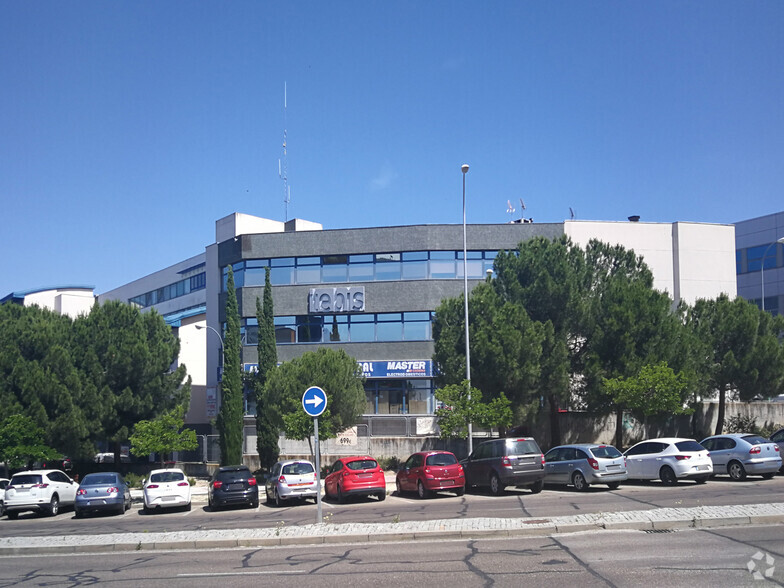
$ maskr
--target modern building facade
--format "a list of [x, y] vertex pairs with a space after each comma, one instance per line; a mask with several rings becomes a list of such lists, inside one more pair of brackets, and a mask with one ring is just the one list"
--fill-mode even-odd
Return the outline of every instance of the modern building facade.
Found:
[[84, 285], [63, 285], [12, 292], [0, 299], [0, 304], [10, 303], [25, 306], [36, 305], [73, 318], [83, 314], [88, 314], [95, 301], [94, 286]]
[[736, 270], [739, 295], [774, 315], [784, 308], [782, 297], [784, 290], [784, 248], [778, 240], [784, 238], [784, 212], [780, 212], [735, 223], [736, 233]]
[[[270, 267], [279, 361], [287, 361], [322, 345], [344, 350], [358, 361], [366, 378], [365, 426], [369, 435], [424, 436], [434, 433], [434, 398], [432, 318], [442, 299], [463, 294], [463, 225], [426, 225], [324, 230], [320, 224], [297, 219], [284, 223], [237, 213], [216, 221], [216, 239], [201, 254], [99, 296], [99, 300], [119, 299], [137, 304], [144, 309], [157, 309], [177, 331], [182, 345], [181, 359], [193, 378], [193, 392], [187, 422], [205, 435], [217, 413], [222, 344], [228, 267], [232, 266], [238, 299], [243, 342], [242, 361], [247, 372], [257, 366], [256, 298], [262, 299], [266, 268]], [[666, 290], [676, 301], [736, 294], [734, 263], [735, 237], [733, 226], [692, 223], [661, 223], [568, 221], [561, 223], [518, 223], [466, 226], [469, 287], [485, 279], [499, 250], [515, 249], [520, 242], [536, 236], [555, 238], [565, 234], [584, 247], [592, 238], [634, 249], [651, 267], [657, 289]], [[246, 403], [246, 453], [255, 453], [252, 400]]]

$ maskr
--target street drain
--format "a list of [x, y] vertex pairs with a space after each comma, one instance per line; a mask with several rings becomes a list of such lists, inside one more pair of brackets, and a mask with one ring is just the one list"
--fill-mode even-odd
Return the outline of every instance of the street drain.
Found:
[[650, 534], [674, 533], [676, 531], [673, 529], [645, 529], [644, 532]]

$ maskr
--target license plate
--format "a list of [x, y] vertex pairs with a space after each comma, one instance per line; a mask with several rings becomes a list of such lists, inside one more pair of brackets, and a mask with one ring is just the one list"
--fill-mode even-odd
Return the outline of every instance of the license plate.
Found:
[[234, 491], [243, 490], [243, 484], [228, 484], [226, 488], [227, 491]]
[[172, 496], [165, 496], [160, 499], [163, 501], [172, 501], [176, 500], [176, 497]]
[[372, 476], [373, 475], [369, 473], [366, 473], [362, 474], [358, 474], [357, 477], [360, 478], [371, 478]]
[[620, 465], [614, 464], [610, 464], [612, 465], [607, 465], [607, 469], [619, 469], [620, 467]]
[[441, 486], [450, 486], [454, 484], [454, 481], [452, 480], [444, 480], [440, 481], [440, 483]]

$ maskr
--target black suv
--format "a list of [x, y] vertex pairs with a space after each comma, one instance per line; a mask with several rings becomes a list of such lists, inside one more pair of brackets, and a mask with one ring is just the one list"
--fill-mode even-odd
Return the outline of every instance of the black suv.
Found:
[[467, 486], [489, 487], [492, 494], [498, 495], [508, 486], [529, 487], [533, 494], [542, 491], [545, 472], [544, 467], [544, 455], [535, 440], [530, 438], [515, 438], [497, 439], [483, 442], [478, 445], [467, 459], [461, 462], [465, 472]]
[[224, 506], [243, 504], [254, 508], [258, 506], [259, 502], [257, 482], [247, 466], [240, 465], [236, 466], [223, 466], [216, 469], [209, 483], [208, 492], [208, 505], [213, 509]]

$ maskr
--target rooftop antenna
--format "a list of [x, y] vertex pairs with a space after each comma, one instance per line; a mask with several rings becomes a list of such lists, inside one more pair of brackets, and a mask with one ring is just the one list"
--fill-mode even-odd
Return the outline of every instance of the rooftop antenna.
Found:
[[570, 219], [573, 220], [575, 219], [575, 213], [571, 207], [569, 207], [570, 213]]
[[288, 184], [287, 171], [287, 83], [284, 81], [284, 122], [283, 145], [283, 152], [282, 163], [280, 158], [279, 160], [279, 177], [283, 180], [284, 202], [284, 221], [288, 221], [288, 206], [290, 202], [290, 188]]
[[508, 205], [507, 212], [510, 216], [510, 223], [514, 220], [512, 216], [514, 214], [515, 210], [514, 206], [512, 205], [510, 200], [507, 201]]

